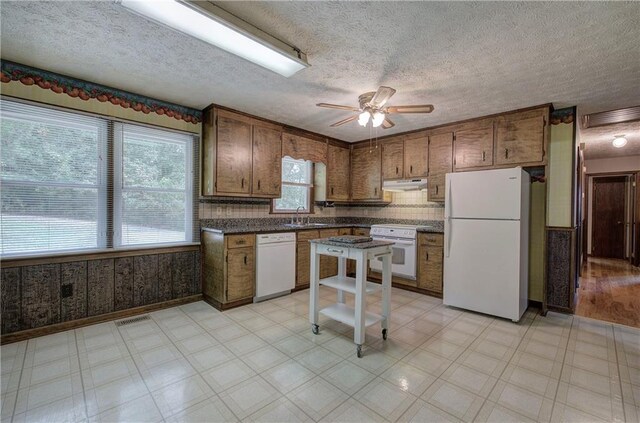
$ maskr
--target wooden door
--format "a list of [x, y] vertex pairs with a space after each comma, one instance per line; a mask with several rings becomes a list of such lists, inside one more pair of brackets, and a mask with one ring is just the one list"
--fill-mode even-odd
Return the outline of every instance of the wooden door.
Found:
[[227, 275], [226, 301], [230, 302], [253, 297], [254, 293], [255, 277], [255, 259], [253, 247], [238, 248], [227, 250], [226, 277]]
[[434, 175], [443, 175], [452, 171], [453, 132], [447, 132], [429, 136], [429, 151], [428, 155], [429, 169], [429, 176]]
[[428, 173], [428, 142], [429, 138], [424, 134], [416, 136], [406, 136], [404, 147], [404, 173], [406, 178], [412, 178], [427, 177]]
[[625, 242], [625, 183], [626, 177], [622, 176], [618, 177], [597, 177], [593, 179], [593, 207], [592, 211], [593, 219], [592, 226], [593, 230], [592, 249], [592, 255], [601, 257], [618, 258], [622, 259], [626, 256], [624, 252]]
[[253, 150], [252, 193], [254, 196], [279, 198], [281, 194], [281, 167], [282, 145], [282, 132], [274, 129], [258, 126], [253, 126]]
[[376, 148], [370, 149], [369, 146], [363, 147], [353, 148], [352, 152], [351, 183], [351, 196], [352, 200], [370, 200], [382, 198], [381, 185], [381, 148]]
[[217, 140], [216, 163], [216, 193], [223, 194], [229, 194], [250, 195], [250, 190], [252, 159], [252, 125], [244, 121], [233, 119], [232, 117], [219, 114], [217, 120]]
[[496, 126], [496, 148], [495, 161], [497, 165], [543, 163], [545, 154], [545, 145], [546, 119], [545, 112], [541, 111], [529, 111], [531, 112], [516, 113], [499, 117]]
[[301, 287], [310, 284], [310, 246], [309, 242], [305, 240], [306, 241], [297, 242], [296, 247], [296, 287]]
[[430, 175], [427, 181], [428, 191], [427, 193], [429, 201], [440, 202], [445, 201], [445, 174], [437, 174], [435, 175]]
[[402, 179], [404, 175], [404, 142], [402, 138], [394, 139], [384, 141], [381, 143], [382, 151], [382, 176], [383, 180], [396, 179]]
[[494, 129], [492, 120], [479, 127], [475, 128], [456, 131], [454, 138], [454, 167], [456, 171], [465, 169], [489, 166], [493, 166], [493, 147]]
[[418, 245], [418, 287], [424, 289], [437, 293], [442, 293], [443, 265], [443, 236], [439, 234], [420, 234]]
[[329, 144], [328, 148], [327, 159], [327, 199], [332, 201], [349, 200], [349, 181], [350, 149], [339, 147]]

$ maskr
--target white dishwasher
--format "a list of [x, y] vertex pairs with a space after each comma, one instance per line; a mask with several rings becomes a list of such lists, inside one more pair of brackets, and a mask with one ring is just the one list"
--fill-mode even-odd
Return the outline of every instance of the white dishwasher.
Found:
[[256, 261], [256, 294], [253, 302], [257, 302], [282, 295], [290, 293], [295, 286], [296, 246], [296, 237], [295, 233], [274, 233], [270, 234], [257, 234]]

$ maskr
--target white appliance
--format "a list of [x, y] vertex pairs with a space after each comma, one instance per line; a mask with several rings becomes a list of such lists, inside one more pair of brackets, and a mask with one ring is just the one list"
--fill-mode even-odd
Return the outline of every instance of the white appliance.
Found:
[[528, 299], [528, 252], [530, 179], [528, 173], [519, 167], [507, 169], [446, 174], [444, 245], [444, 304], [510, 319], [517, 322], [526, 310]]
[[296, 245], [296, 237], [295, 233], [275, 233], [271, 234], [257, 234], [256, 261], [256, 294], [253, 302], [257, 302], [278, 296], [287, 294], [291, 292], [295, 285]]
[[382, 190], [386, 191], [397, 192], [413, 191], [427, 189], [427, 181], [426, 177], [421, 179], [397, 180], [387, 180], [383, 181]]
[[[416, 279], [417, 248], [417, 230], [418, 226], [410, 225], [385, 224], [371, 226], [370, 236], [375, 240], [393, 241], [392, 252], [392, 274], [402, 277], [412, 279]], [[370, 260], [370, 269], [378, 273], [382, 273], [382, 262], [380, 258], [376, 260]]]

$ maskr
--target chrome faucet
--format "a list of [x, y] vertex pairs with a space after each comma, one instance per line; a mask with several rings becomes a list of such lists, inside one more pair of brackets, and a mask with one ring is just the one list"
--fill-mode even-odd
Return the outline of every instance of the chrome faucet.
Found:
[[304, 207], [300, 206], [296, 208], [296, 224], [302, 224], [302, 220], [300, 220], [299, 213], [299, 211], [301, 208], [304, 209]]

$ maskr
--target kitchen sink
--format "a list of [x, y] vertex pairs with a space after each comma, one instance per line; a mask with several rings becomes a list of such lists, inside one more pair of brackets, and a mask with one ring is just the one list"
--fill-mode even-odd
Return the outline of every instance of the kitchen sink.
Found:
[[283, 225], [286, 227], [297, 228], [318, 227], [328, 226], [330, 224], [322, 223], [288, 223]]

